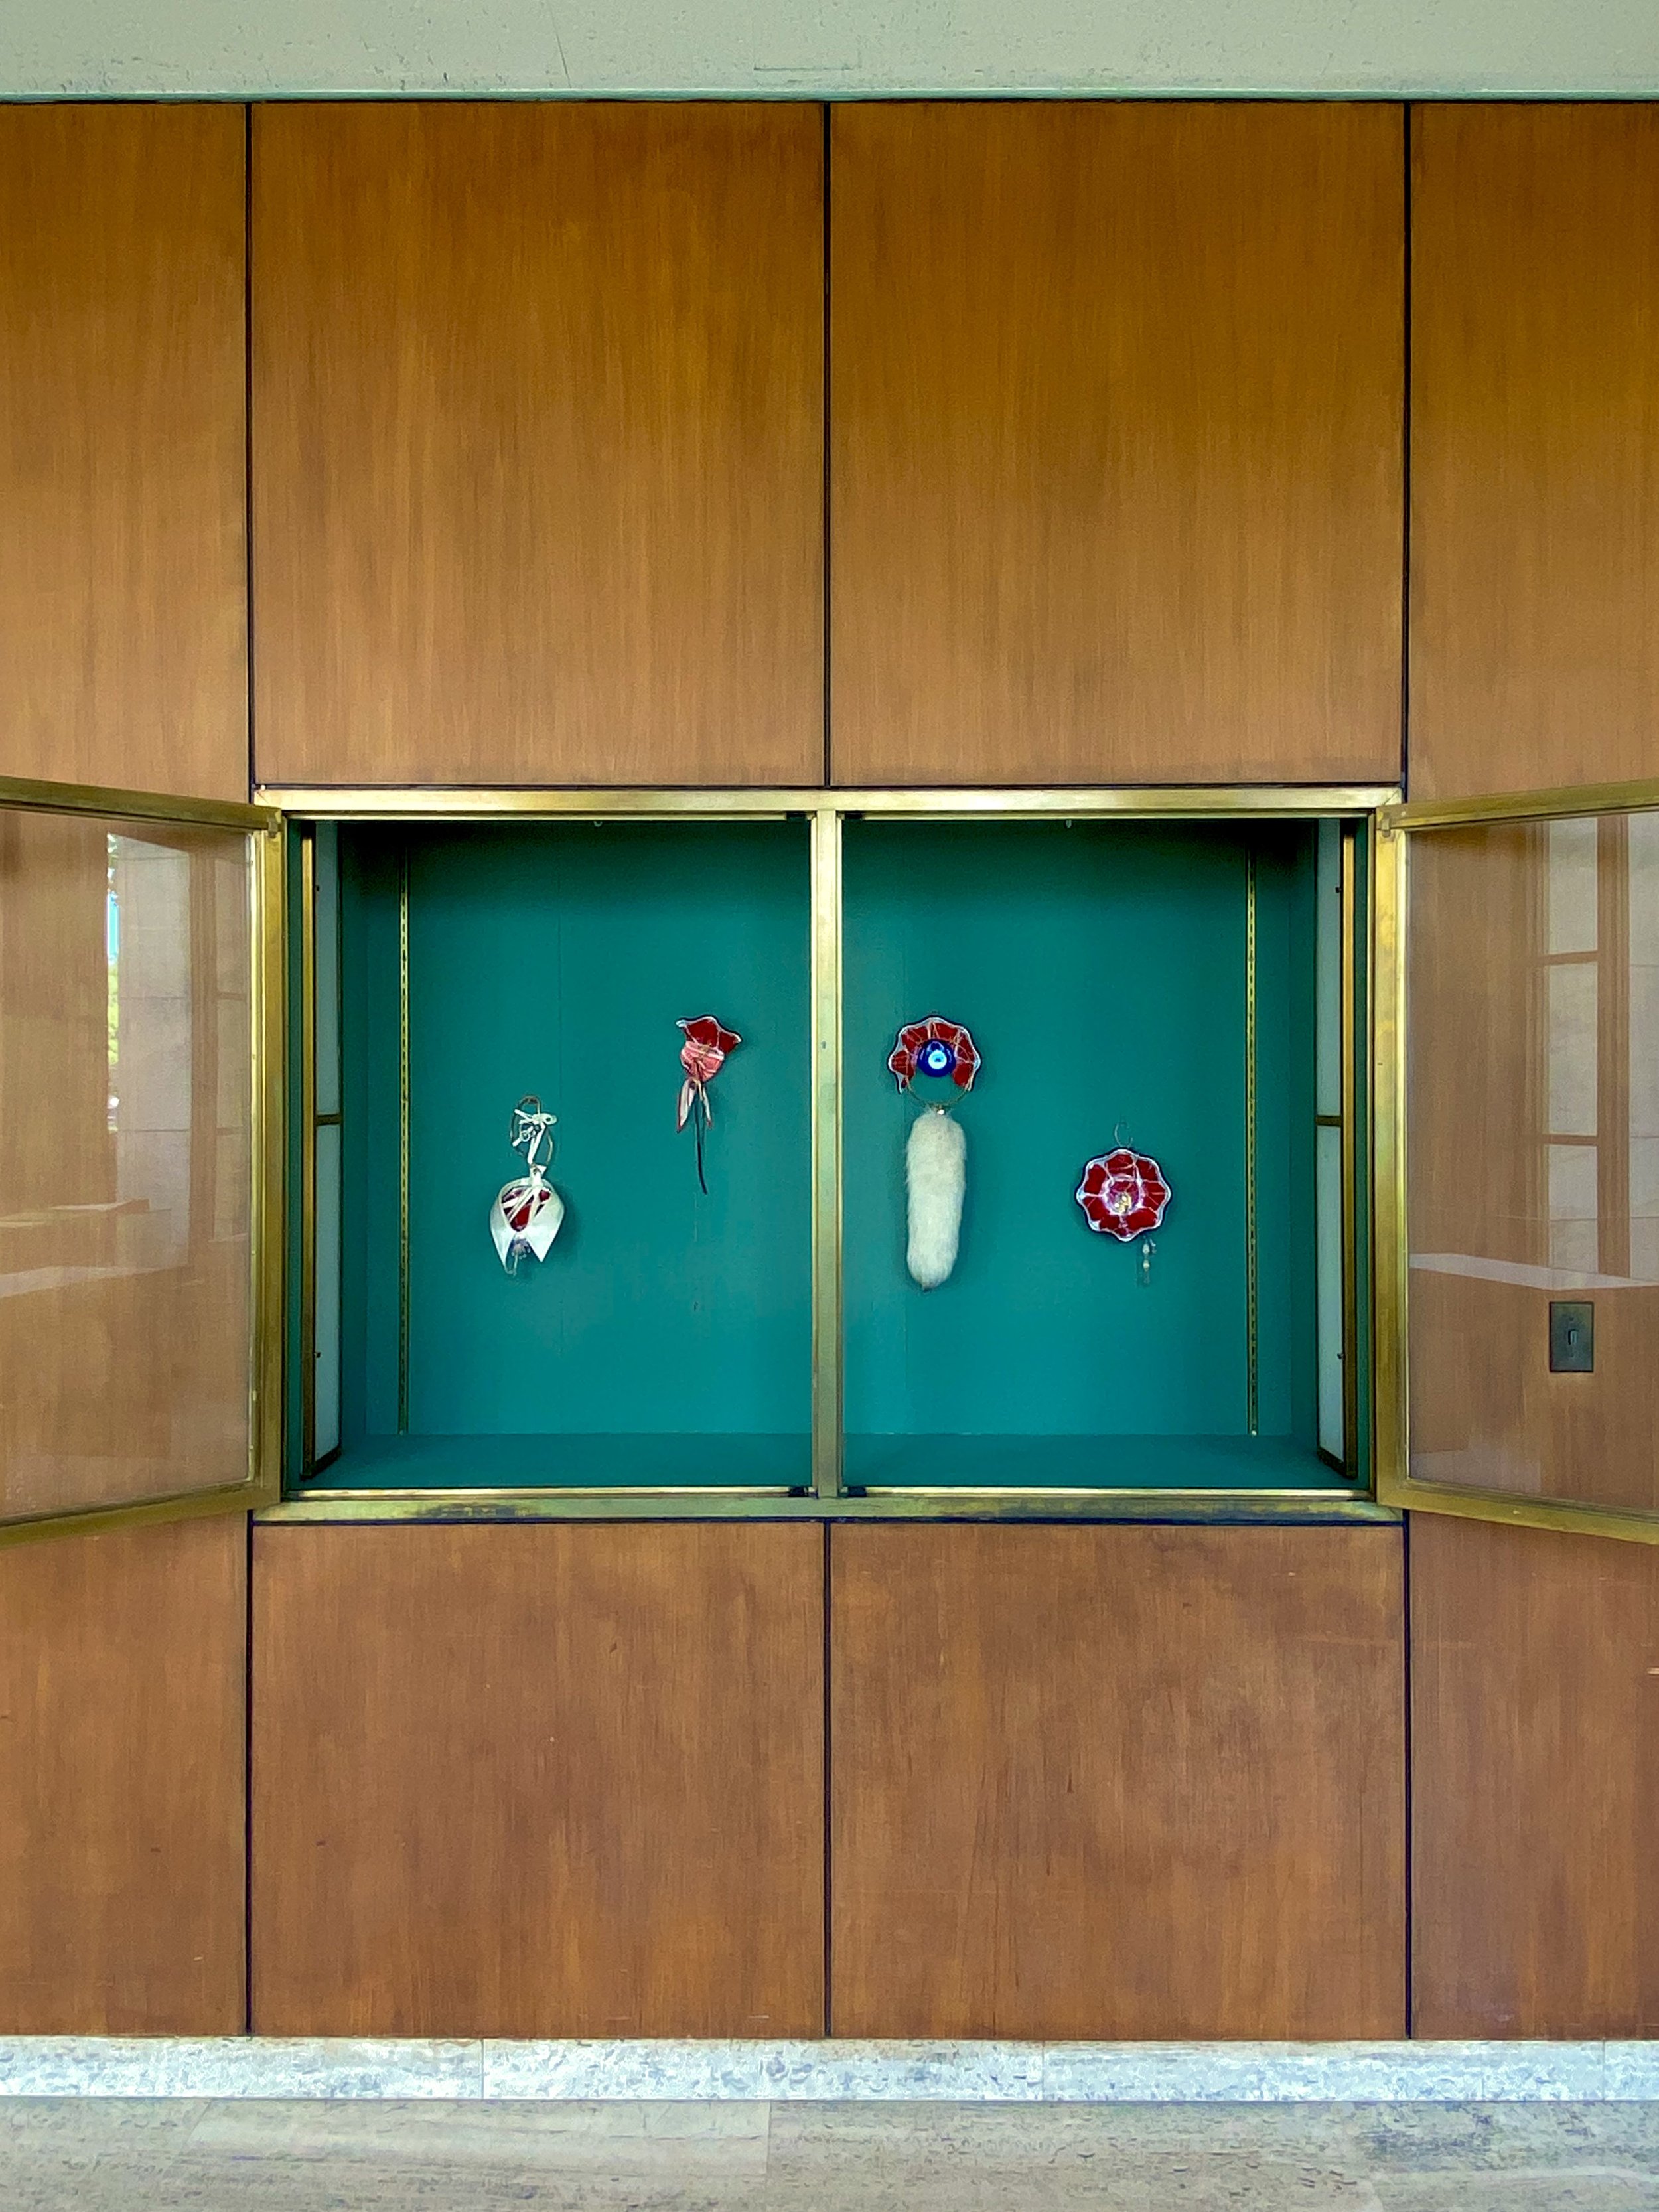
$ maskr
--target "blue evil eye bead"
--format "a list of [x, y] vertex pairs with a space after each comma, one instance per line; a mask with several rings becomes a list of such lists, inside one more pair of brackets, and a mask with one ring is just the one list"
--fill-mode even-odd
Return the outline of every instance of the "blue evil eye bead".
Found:
[[953, 1074], [957, 1062], [955, 1049], [943, 1040], [935, 1039], [926, 1042], [918, 1052], [916, 1061], [918, 1073], [937, 1078], [943, 1078]]

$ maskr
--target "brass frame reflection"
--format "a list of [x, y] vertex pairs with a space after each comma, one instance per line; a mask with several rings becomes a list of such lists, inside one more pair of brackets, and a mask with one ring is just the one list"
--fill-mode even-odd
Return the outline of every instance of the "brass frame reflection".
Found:
[[[842, 1141], [842, 830], [848, 818], [1009, 821], [1082, 819], [1267, 820], [1344, 817], [1358, 835], [1399, 793], [1389, 786], [1200, 788], [906, 790], [836, 788], [755, 790], [549, 790], [264, 787], [256, 796], [287, 817], [307, 821], [432, 823], [474, 820], [805, 820], [811, 833], [812, 1378], [811, 1490], [799, 1495], [782, 1489], [576, 1489], [328, 1492], [324, 1480], [307, 1479], [305, 1491], [260, 1516], [275, 1521], [820, 1518], [1220, 1521], [1393, 1521], [1395, 1513], [1352, 1489], [1267, 1491], [881, 1488], [848, 1496], [843, 1468]], [[1344, 945], [1345, 991], [1352, 1003], [1352, 934]], [[1344, 1299], [1352, 1318], [1357, 1286], [1346, 1273]]]
[[1659, 811], [1659, 781], [1603, 786], [1587, 786], [1384, 807], [1377, 817], [1372, 902], [1374, 995], [1373, 1121], [1376, 1167], [1374, 1265], [1376, 1488], [1380, 1503], [1403, 1510], [1435, 1511], [1472, 1519], [1659, 1544], [1659, 1513], [1425, 1482], [1409, 1473], [1410, 1324], [1407, 1091], [1409, 848], [1413, 837], [1445, 829]]
[[32, 1540], [70, 1530], [88, 1531], [259, 1508], [280, 1498], [283, 1457], [285, 1136], [286, 884], [282, 815], [266, 806], [175, 799], [155, 793], [0, 778], [0, 808], [64, 815], [86, 814], [143, 824], [217, 828], [246, 832], [250, 841], [249, 1134], [252, 1162], [249, 1232], [250, 1295], [249, 1464], [247, 1476], [237, 1484], [110, 1506], [0, 1522], [0, 1545]]

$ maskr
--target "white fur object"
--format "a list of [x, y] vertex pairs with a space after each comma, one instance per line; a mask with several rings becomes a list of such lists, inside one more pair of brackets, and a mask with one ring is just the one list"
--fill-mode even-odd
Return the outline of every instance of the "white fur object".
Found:
[[908, 1267], [912, 1278], [926, 1291], [941, 1285], [950, 1276], [957, 1261], [965, 1188], [965, 1134], [957, 1122], [946, 1112], [929, 1108], [921, 1113], [911, 1128], [906, 1155], [908, 1227]]

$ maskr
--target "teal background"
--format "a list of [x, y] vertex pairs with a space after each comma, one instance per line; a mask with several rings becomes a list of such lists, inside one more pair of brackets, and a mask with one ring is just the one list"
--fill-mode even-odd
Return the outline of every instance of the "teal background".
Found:
[[[1340, 1480], [1314, 1449], [1314, 833], [1304, 825], [848, 823], [846, 827], [845, 1169], [848, 1480], [852, 1483], [1329, 1489]], [[810, 1479], [809, 882], [805, 823], [614, 823], [351, 830], [342, 836], [344, 1163], [343, 1453], [319, 1486], [331, 1489], [565, 1484], [800, 1486]], [[963, 1253], [950, 1283], [924, 1295], [904, 1269], [903, 1144], [916, 1107], [899, 1098], [884, 1063], [899, 1022], [938, 1011], [969, 1023], [986, 1064], [960, 1114], [969, 1152]], [[560, 1115], [551, 1173], [568, 1214], [546, 1262], [504, 1275], [487, 1234], [489, 1201], [519, 1165], [506, 1140], [511, 1106], [528, 1089]], [[1162, 1161], [1175, 1191], [1146, 1286], [1138, 1254], [1089, 1231], [1072, 1195], [1086, 1158], [1109, 1146], [1121, 1135]], [[410, 1434], [398, 1437], [398, 883], [406, 845], [410, 879], [411, 1120]], [[1257, 872], [1258, 1437], [1247, 1435], [1244, 1137], [1246, 882]], [[715, 1085], [708, 1198], [697, 1193], [690, 1134], [674, 1131], [680, 1015], [708, 1011], [744, 1036]]]
[[[846, 1262], [848, 1476], [855, 1482], [1192, 1483], [1202, 1487], [1333, 1482], [1315, 1450], [1313, 1181], [1313, 832], [1300, 825], [854, 823], [846, 841]], [[916, 1106], [898, 1096], [884, 1060], [900, 1023], [938, 1012], [968, 1024], [985, 1059], [975, 1088], [957, 1110], [969, 1145], [962, 1255], [946, 1285], [924, 1294], [906, 1273], [903, 1151]], [[1115, 1133], [1161, 1161], [1174, 1192], [1145, 1286], [1138, 1250], [1090, 1231], [1073, 1197], [1086, 1158], [1112, 1148]], [[1245, 1203], [1246, 868], [1254, 853], [1257, 876], [1259, 1438], [1248, 1438]]]
[[[576, 823], [358, 832], [342, 837], [346, 1202], [342, 1460], [327, 1473], [328, 1487], [477, 1482], [798, 1483], [808, 1480], [811, 1391], [809, 877], [805, 823], [709, 824]], [[544, 1261], [504, 1273], [488, 1232], [495, 1191], [523, 1170], [507, 1138], [514, 1103], [532, 1091], [559, 1117], [550, 1177], [567, 1205], [563, 1228]], [[398, 1157], [398, 893], [404, 840], [410, 856], [410, 1438], [397, 1439]], [[675, 1130], [681, 1018], [713, 1012], [744, 1037], [714, 1085], [706, 1197], [697, 1189], [692, 1133]]]

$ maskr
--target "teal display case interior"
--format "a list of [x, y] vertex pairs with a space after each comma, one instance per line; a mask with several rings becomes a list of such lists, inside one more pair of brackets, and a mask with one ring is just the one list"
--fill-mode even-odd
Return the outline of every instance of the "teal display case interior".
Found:
[[[859, 817], [842, 823], [842, 1282], [845, 1484], [854, 1496], [978, 1490], [1364, 1497], [1369, 1489], [1364, 836], [1327, 820]], [[813, 1483], [812, 846], [806, 818], [706, 821], [661, 818], [319, 824], [314, 1151], [308, 1249], [298, 1115], [290, 1155], [289, 1249], [308, 1250], [315, 1349], [290, 1266], [289, 1497], [450, 1492], [708, 1490], [802, 1498]], [[956, 1114], [968, 1151], [960, 1252], [948, 1280], [924, 1292], [906, 1268], [905, 1141], [920, 1106], [885, 1066], [900, 1024], [937, 1012], [968, 1025], [984, 1064]], [[489, 1234], [491, 1200], [523, 1168], [507, 1140], [514, 1107], [531, 1092], [558, 1117], [550, 1174], [567, 1212], [546, 1260], [504, 1272]], [[1123, 1143], [1158, 1158], [1174, 1194], [1149, 1254], [1091, 1231], [1073, 1196], [1085, 1162]], [[743, 1036], [714, 1083], [706, 1194], [698, 1188], [692, 1133], [675, 1129], [681, 1018], [706, 1013]], [[289, 1059], [300, 1066], [307, 1016], [296, 928]]]
[[[811, 1334], [808, 831], [800, 821], [698, 823], [608, 822], [341, 828], [338, 872], [343, 1165], [340, 1282], [340, 1449], [331, 1463], [289, 1492], [562, 1486], [798, 1486], [810, 1480]], [[514, 1103], [532, 1092], [558, 1117], [550, 1175], [567, 1212], [546, 1259], [504, 1272], [487, 1226], [495, 1191], [524, 1170], [507, 1140]], [[676, 1132], [681, 1019], [713, 1012], [743, 1037], [714, 1084], [706, 1195], [698, 1188], [692, 1131]], [[407, 1206], [403, 1143], [404, 1005], [407, 1010]]]
[[[844, 1029], [846, 1479], [854, 1487], [1021, 1487], [1355, 1492], [1364, 1471], [1320, 1455], [1316, 1423], [1315, 1097], [1317, 825], [1310, 823], [961, 822], [850, 821], [845, 842]], [[906, 1272], [905, 1140], [919, 1106], [898, 1091], [885, 1061], [900, 1024], [937, 1013], [968, 1025], [984, 1059], [974, 1088], [955, 1109], [967, 1141], [966, 1194], [958, 1261], [947, 1282], [923, 1292]], [[1074, 1197], [1085, 1162], [1123, 1143], [1158, 1158], [1173, 1194], [1151, 1255], [1090, 1230]]]

